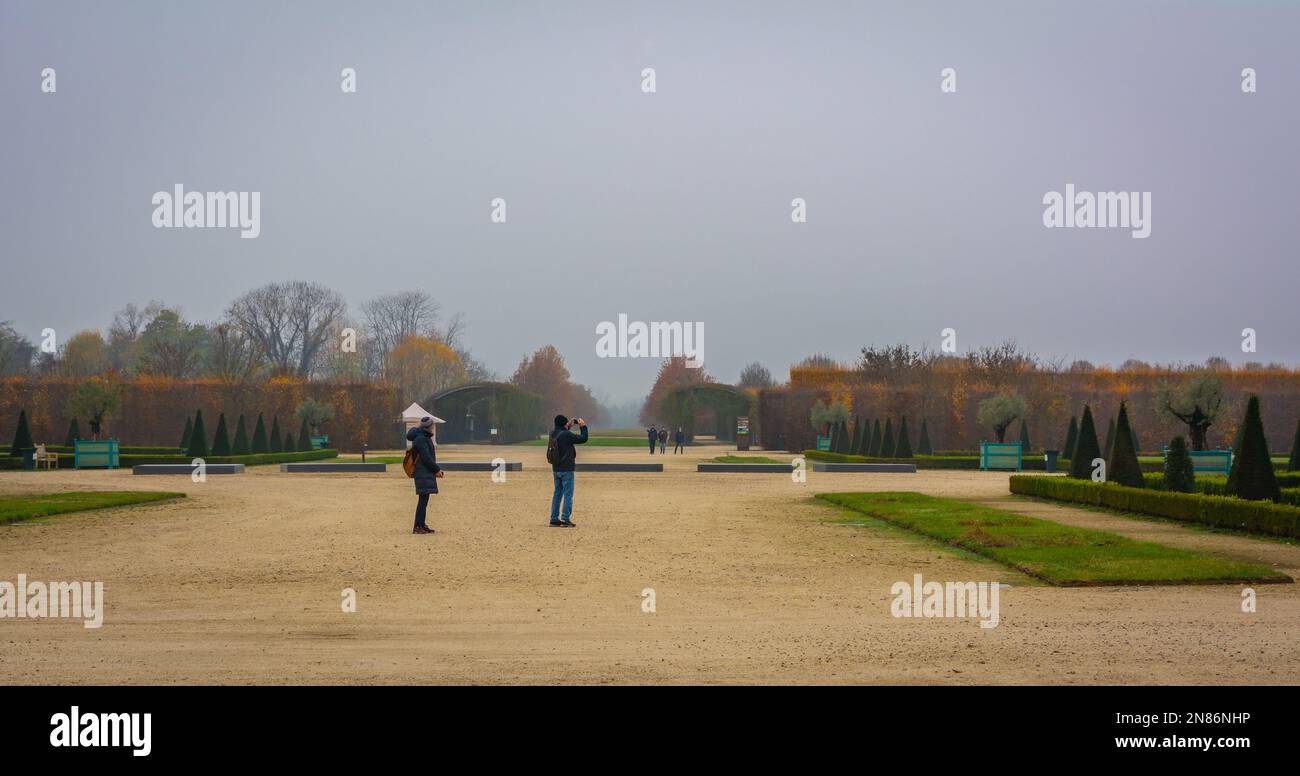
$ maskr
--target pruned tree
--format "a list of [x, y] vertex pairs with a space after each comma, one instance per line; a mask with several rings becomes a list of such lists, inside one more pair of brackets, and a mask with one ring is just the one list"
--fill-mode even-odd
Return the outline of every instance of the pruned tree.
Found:
[[296, 374], [303, 377], [310, 376], [317, 355], [346, 313], [346, 303], [338, 293], [320, 284], [300, 281], [273, 283], [247, 292], [232, 303], [227, 311], [227, 317], [258, 345], [273, 369], [279, 374]]
[[98, 439], [108, 418], [116, 414], [120, 408], [122, 399], [122, 387], [120, 383], [101, 376], [94, 376], [80, 383], [67, 400], [65, 411], [77, 417], [87, 417], [94, 438]]
[[301, 431], [308, 431], [314, 435], [318, 435], [322, 425], [332, 419], [334, 414], [332, 406], [327, 404], [308, 397], [298, 404], [294, 415], [303, 423]]
[[989, 427], [993, 430], [998, 442], [1004, 442], [1006, 430], [1014, 421], [1024, 416], [1027, 412], [1027, 403], [1019, 394], [1013, 391], [1004, 391], [982, 401], [979, 406], [977, 418], [979, 423]]
[[1177, 420], [1187, 425], [1193, 450], [1200, 451], [1206, 449], [1206, 433], [1217, 417], [1223, 405], [1223, 384], [1220, 378], [1207, 372], [1202, 372], [1186, 380], [1176, 387], [1165, 383], [1156, 390], [1155, 405], [1159, 413]]

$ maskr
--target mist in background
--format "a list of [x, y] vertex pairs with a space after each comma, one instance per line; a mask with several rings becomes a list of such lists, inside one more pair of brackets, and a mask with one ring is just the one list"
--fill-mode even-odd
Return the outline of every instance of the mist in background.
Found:
[[[64, 339], [82, 328], [103, 329], [125, 303], [162, 299], [196, 320], [215, 320], [238, 295], [269, 282], [303, 278], [343, 292], [351, 307], [383, 293], [418, 287], [466, 318], [465, 345], [505, 378], [525, 354], [554, 343], [576, 380], [616, 404], [644, 396], [660, 361], [597, 358], [595, 326], [605, 320], [703, 321], [706, 370], [727, 383], [755, 359], [783, 380], [789, 364], [816, 351], [851, 361], [863, 345], [899, 342], [938, 347], [941, 329], [956, 328], [959, 350], [1009, 338], [1042, 355], [1096, 361], [1300, 361], [1295, 300], [1300, 107], [1300, 5], [1292, 3], [598, 3], [29, 3], [0, 1], [0, 315], [34, 340], [49, 326]], [[178, 183], [193, 191], [261, 191], [261, 237], [244, 240], [234, 229], [154, 229], [151, 196]], [[1134, 241], [1127, 229], [1045, 229], [1042, 196], [1069, 183], [1084, 191], [1152, 191], [1152, 236]], [[940, 93], [940, 70], [956, 68], [958, 93]], [[356, 68], [358, 93], [340, 92], [341, 69]], [[490, 223], [491, 200], [506, 199], [508, 223]], [[1244, 327], [1258, 331], [1258, 353], [1239, 351]], [[57, 69], [57, 94], [39, 90], [44, 67]], [[790, 202], [807, 200], [808, 223], [792, 224]], [[1239, 88], [1245, 66], [1258, 72], [1258, 94]], [[657, 93], [641, 92], [641, 70], [655, 68]]]

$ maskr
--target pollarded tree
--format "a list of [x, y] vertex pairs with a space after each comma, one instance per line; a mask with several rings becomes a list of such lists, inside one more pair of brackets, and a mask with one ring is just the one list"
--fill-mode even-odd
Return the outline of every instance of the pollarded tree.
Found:
[[35, 444], [31, 435], [26, 414], [25, 409], [20, 411], [18, 422], [12, 442], [10, 450], [11, 456], [19, 457], [25, 450], [34, 449]]
[[295, 414], [303, 423], [303, 429], [310, 427], [310, 434], [319, 434], [321, 426], [333, 418], [333, 410], [331, 405], [309, 398], [304, 400], [297, 406]]
[[266, 429], [264, 423], [263, 414], [259, 412], [254, 431], [251, 444], [251, 452], [254, 454], [264, 454], [269, 452]]
[[193, 420], [187, 416], [184, 427], [180, 447], [181, 450], [188, 450], [190, 445], [190, 440], [193, 429]]
[[1164, 487], [1165, 491], [1191, 493], [1196, 491], [1195, 483], [1194, 466], [1188, 451], [1188, 447], [1185, 437], [1180, 435], [1173, 438], [1169, 443], [1164, 476]]
[[208, 446], [206, 438], [206, 433], [201, 409], [196, 411], [196, 415], [194, 421], [189, 445], [185, 452], [188, 457], [195, 458], [206, 458], [208, 455]]
[[1066, 459], [1072, 459], [1078, 436], [1078, 426], [1077, 417], [1072, 415], [1063, 447], [1062, 452], [1062, 457]]
[[894, 457], [896, 446], [892, 425], [892, 419], [887, 418], [881, 448], [881, 457], [888, 458]]
[[913, 458], [913, 454], [910, 442], [910, 436], [907, 425], [907, 418], [903, 415], [900, 425], [898, 437], [893, 457], [903, 459]]
[[1074, 453], [1070, 460], [1071, 464], [1069, 474], [1071, 478], [1090, 480], [1093, 466], [1093, 460], [1101, 457], [1100, 447], [1097, 438], [1095, 426], [1090, 407], [1085, 404]]
[[1258, 396], [1251, 395], [1248, 402], [1240, 450], [1234, 455], [1225, 493], [1245, 499], [1279, 501], [1281, 497], [1263, 429]]
[[1188, 426], [1189, 436], [1194, 451], [1206, 450], [1206, 433], [1217, 417], [1222, 406], [1223, 396], [1222, 380], [1210, 373], [1202, 373], [1191, 378], [1176, 388], [1166, 384], [1156, 391], [1155, 405], [1160, 413], [1184, 423]]
[[212, 456], [229, 456], [231, 452], [230, 440], [224, 413], [219, 414], [218, 426], [215, 433], [211, 451]]
[[1133, 442], [1133, 434], [1129, 423], [1126, 402], [1121, 401], [1112, 450], [1107, 460], [1107, 480], [1118, 484], [1138, 488], [1144, 487], [1145, 483]]
[[269, 451], [272, 453], [279, 453], [284, 451], [284, 438], [281, 434], [278, 424], [278, 416], [273, 416], [273, 420], [270, 432], [269, 445]]
[[116, 414], [122, 403], [122, 387], [120, 383], [100, 376], [94, 376], [80, 383], [68, 400], [65, 409], [76, 417], [87, 417], [94, 438], [98, 439], [107, 419]]
[[1013, 391], [1007, 391], [995, 395], [980, 402], [977, 418], [980, 424], [988, 426], [993, 429], [998, 442], [1004, 442], [1007, 428], [1016, 420], [1024, 417], [1027, 412], [1027, 405], [1024, 399], [1017, 393]]
[[244, 415], [240, 414], [238, 418], [231, 452], [235, 455], [248, 455], [251, 451], [247, 434]]
[[927, 421], [923, 416], [918, 444], [917, 453], [920, 455], [933, 455], [933, 450], [932, 445], [929, 437]]
[[1300, 421], [1298, 421], [1295, 435], [1288, 464], [1288, 471], [1300, 471]]
[[79, 426], [77, 418], [73, 417], [70, 421], [66, 438], [65, 439], [65, 445], [69, 447], [75, 447], [75, 441], [80, 438]]

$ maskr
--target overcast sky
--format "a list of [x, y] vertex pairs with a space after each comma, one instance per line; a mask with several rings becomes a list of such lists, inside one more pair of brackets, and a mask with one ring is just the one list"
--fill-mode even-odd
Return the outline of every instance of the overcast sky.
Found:
[[[378, 294], [421, 287], [468, 320], [466, 344], [505, 377], [524, 354], [550, 342], [562, 351], [576, 380], [617, 402], [645, 395], [659, 362], [595, 357], [595, 326], [603, 320], [703, 321], [706, 369], [728, 383], [753, 359], [783, 378], [790, 363], [817, 350], [850, 360], [865, 343], [939, 344], [940, 329], [954, 327], [960, 349], [1013, 337], [1037, 353], [1117, 363], [1125, 359], [1300, 361], [1297, 271], [1300, 101], [1300, 3], [670, 2], [664, 3], [27, 2], [0, 0], [0, 315], [35, 340], [42, 329], [104, 328], [123, 304], [161, 298], [199, 321], [217, 318], [236, 295], [267, 282], [306, 278], [342, 291], [352, 308]], [[261, 236], [242, 240], [236, 230], [153, 228], [151, 195], [179, 183], [192, 190], [261, 191]], [[1128, 229], [1046, 229], [1043, 196], [1069, 183], [1084, 191], [1151, 191], [1151, 236], [1133, 240]], [[1239, 351], [1244, 327], [1258, 330], [1258, 353]], [[494, 197], [507, 200], [507, 224], [490, 223]], [[344, 67], [357, 70], [356, 94], [339, 89]], [[944, 67], [956, 68], [956, 94], [939, 89]], [[807, 224], [790, 220], [795, 196], [807, 201]], [[40, 91], [44, 67], [57, 71], [57, 93]], [[1258, 92], [1242, 93], [1244, 67], [1256, 68]], [[643, 93], [641, 70], [656, 70], [656, 93]]]

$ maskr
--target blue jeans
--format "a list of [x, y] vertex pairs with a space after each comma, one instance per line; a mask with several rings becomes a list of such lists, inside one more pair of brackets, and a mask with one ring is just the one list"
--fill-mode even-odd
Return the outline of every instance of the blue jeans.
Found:
[[574, 482], [574, 471], [563, 471], [561, 472], [553, 472], [554, 487], [551, 505], [551, 514], [550, 519], [553, 523], [559, 519], [561, 499], [563, 498], [563, 520], [568, 521], [572, 513]]

